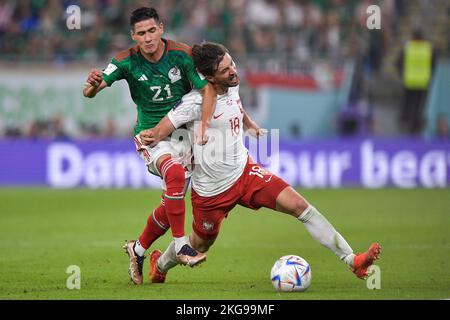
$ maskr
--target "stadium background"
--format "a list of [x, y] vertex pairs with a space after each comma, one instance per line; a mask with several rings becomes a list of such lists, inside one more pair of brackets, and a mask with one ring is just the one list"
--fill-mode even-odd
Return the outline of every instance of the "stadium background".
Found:
[[[93, 256], [93, 252], [107, 252], [117, 257], [118, 239], [135, 236], [141, 229], [148, 213], [158, 201], [159, 179], [148, 175], [134, 151], [131, 136], [136, 114], [126, 85], [119, 83], [91, 100], [83, 97], [81, 91], [90, 67], [104, 68], [116, 53], [132, 45], [128, 23], [129, 12], [142, 4], [156, 7], [165, 25], [165, 37], [190, 44], [205, 40], [225, 43], [237, 62], [242, 82], [241, 91], [244, 107], [255, 120], [266, 128], [279, 130], [279, 151], [265, 165], [294, 185], [326, 212], [334, 223], [362, 249], [367, 241], [384, 239], [384, 246], [391, 244], [391, 254], [418, 250], [435, 264], [434, 291], [429, 289], [424, 279], [416, 280], [399, 276], [395, 268], [406, 263], [400, 259], [386, 274], [394, 279], [382, 294], [368, 295], [365, 287], [356, 292], [347, 282], [351, 276], [341, 278], [329, 289], [337, 265], [324, 261], [326, 254], [316, 246], [308, 245], [300, 250], [319, 274], [309, 298], [449, 298], [449, 280], [439, 282], [440, 276], [448, 278], [449, 260], [436, 252], [448, 252], [450, 161], [449, 123], [450, 119], [450, 78], [449, 1], [393, 0], [309, 0], [157, 1], [95, 0], [73, 1], [45, 0], [0, 1], [0, 214], [2, 221], [1, 298], [153, 298], [123, 287], [117, 292], [116, 283], [124, 282], [124, 257], [111, 258], [106, 262]], [[398, 61], [404, 45], [418, 26], [433, 45], [437, 58], [425, 105], [423, 127], [413, 133], [399, 120], [404, 96]], [[193, 294], [193, 298], [273, 298], [266, 277], [272, 261], [286, 252], [299, 252], [288, 236], [273, 235], [273, 245], [263, 253], [249, 244], [256, 255], [267, 256], [260, 273], [254, 273], [255, 286], [245, 287], [245, 270], [239, 270], [238, 295], [230, 293], [226, 282], [210, 289], [224, 295]], [[265, 223], [296, 233], [299, 229], [286, 220], [279, 221], [263, 211], [263, 222], [245, 213], [229, 226], [208, 266], [189, 277], [186, 271], [179, 272], [190, 283], [202, 282], [215, 267], [225, 272], [233, 283], [237, 275], [220, 267], [220, 252], [226, 252], [241, 239], [245, 242], [239, 223], [256, 225], [270, 233]], [[65, 288], [65, 267], [71, 264], [109, 268], [111, 273], [91, 272], [90, 289], [78, 296]], [[381, 8], [381, 30], [368, 30], [368, 6], [376, 4]], [[81, 29], [69, 30], [66, 22], [70, 15], [66, 10], [69, 5], [79, 5], [81, 16]], [[187, 293], [192, 289], [182, 281], [176, 280], [155, 298], [183, 298], [169, 293], [180, 285]], [[26, 264], [21, 267], [5, 258], [14, 255], [14, 244], [24, 251], [16, 259]], [[14, 286], [6, 271], [18, 267]], [[23, 278], [34, 266], [36, 270], [31, 283]], [[424, 267], [406, 267], [422, 275], [428, 272]], [[400, 288], [406, 285], [414, 288], [413, 293], [403, 293]], [[426, 228], [419, 228], [424, 214], [428, 215]], [[166, 236], [159, 245], [163, 249], [170, 239]], [[87, 257], [85, 249], [91, 245], [94, 249]], [[303, 232], [301, 240], [312, 242]], [[248, 251], [242, 247], [239, 251], [244, 257]], [[60, 261], [50, 266], [42, 261]], [[64, 244], [52, 244], [62, 239], [68, 241]], [[38, 249], [45, 243], [49, 250]]]

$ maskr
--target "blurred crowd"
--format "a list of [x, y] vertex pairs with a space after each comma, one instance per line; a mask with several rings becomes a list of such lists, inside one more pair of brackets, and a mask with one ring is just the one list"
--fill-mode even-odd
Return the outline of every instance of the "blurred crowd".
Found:
[[[134, 45], [130, 37], [129, 16], [134, 9], [141, 6], [152, 6], [157, 9], [165, 27], [165, 37], [190, 44], [198, 43], [205, 40], [223, 43], [230, 49], [241, 68], [288, 73], [311, 73], [315, 62], [325, 61], [331, 65], [342, 66], [343, 61], [354, 61], [356, 65], [350, 104], [361, 98], [368, 72], [371, 76], [380, 70], [388, 50], [400, 45], [399, 37], [409, 2], [405, 0], [154, 0], [0, 0], [0, 63], [11, 65], [18, 63], [38, 63], [63, 65], [73, 63], [82, 63], [92, 65], [104, 65], [120, 51]], [[27, 134], [13, 129], [3, 133], [8, 136], [17, 136], [24, 134], [33, 137], [43, 136], [64, 138], [68, 136], [64, 130], [63, 119], [56, 115], [53, 119], [32, 123]], [[382, 30], [371, 30], [367, 29], [368, 5], [378, 5], [381, 9]], [[69, 30], [67, 20], [72, 13], [66, 10], [72, 4], [80, 7], [80, 29]], [[342, 114], [342, 132], [354, 132], [355, 111], [351, 108], [349, 114]], [[105, 130], [87, 125], [83, 130], [94, 136]], [[114, 133], [113, 122], [107, 126], [107, 135]], [[429, 4], [425, 1], [415, 0], [425, 6]], [[449, 52], [447, 39], [445, 50]], [[371, 109], [366, 114], [371, 115]]]
[[[367, 6], [371, 4], [379, 4], [382, 10], [384, 24], [390, 31], [401, 15], [405, 0], [205, 0], [173, 0], [151, 1], [113, 0], [21, 0], [17, 1], [0, 0], [0, 60], [7, 61], [67, 62], [74, 61], [105, 61], [117, 52], [126, 48], [131, 44], [128, 19], [130, 11], [141, 5], [157, 7], [166, 28], [166, 36], [189, 44], [198, 43], [205, 39], [223, 43], [236, 55], [243, 59], [258, 56], [261, 61], [278, 53], [285, 62], [287, 56], [295, 60], [292, 64], [316, 58], [338, 59], [355, 55], [361, 47], [360, 41], [365, 40], [361, 35], [366, 30]], [[68, 30], [66, 23], [68, 15], [66, 8], [70, 5], [78, 5], [81, 10], [81, 30]], [[382, 50], [384, 38], [378, 38], [375, 51]], [[389, 36], [389, 32], [384, 32], [383, 37]]]

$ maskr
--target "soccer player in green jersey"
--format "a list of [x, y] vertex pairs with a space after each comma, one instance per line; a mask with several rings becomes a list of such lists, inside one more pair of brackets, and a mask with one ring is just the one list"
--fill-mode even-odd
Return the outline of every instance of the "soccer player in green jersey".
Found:
[[[96, 69], [90, 71], [83, 93], [85, 97], [92, 98], [103, 89], [110, 86], [116, 81], [124, 79], [128, 83], [132, 99], [137, 106], [137, 120], [134, 139], [138, 153], [145, 162], [150, 172], [161, 177], [164, 191], [160, 205], [152, 212], [142, 233], [138, 240], [127, 241], [124, 248], [130, 259], [129, 273], [132, 283], [139, 284], [143, 283], [142, 270], [146, 251], [154, 241], [164, 234], [170, 227], [175, 241], [178, 260], [181, 264], [193, 266], [204, 261], [207, 256], [195, 250], [187, 243], [184, 232], [185, 214], [184, 194], [189, 180], [185, 178], [185, 169], [178, 157], [178, 152], [169, 140], [163, 141], [151, 149], [143, 145], [139, 136], [140, 131], [154, 127], [181, 100], [182, 96], [194, 88], [202, 92], [204, 100], [204, 110], [212, 110], [217, 97], [215, 89], [196, 69], [194, 65], [190, 46], [163, 38], [164, 27], [155, 8], [141, 7], [132, 12], [130, 20], [132, 38], [137, 45], [119, 53], [102, 72]], [[202, 132], [199, 141], [203, 141]]]

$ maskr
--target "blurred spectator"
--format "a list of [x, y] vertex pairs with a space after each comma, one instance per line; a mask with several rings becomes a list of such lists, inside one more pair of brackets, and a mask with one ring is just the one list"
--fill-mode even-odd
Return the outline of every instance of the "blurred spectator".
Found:
[[124, 15], [122, 10], [123, 10], [120, 0], [106, 0], [103, 16], [105, 20], [107, 25], [123, 25], [125, 21], [124, 22], [125, 15]]
[[369, 30], [367, 27], [367, 20], [369, 16], [367, 12], [368, 6], [375, 4], [379, 5], [380, 0], [376, 1], [370, 0], [363, 0], [358, 5], [355, 10], [355, 18], [357, 19], [358, 23], [359, 30], [361, 30], [361, 36], [364, 40], [364, 44], [365, 50], [364, 49], [365, 62], [368, 72], [372, 73], [377, 73], [380, 69], [382, 64], [386, 46], [384, 35], [386, 33], [385, 29], [379, 29]]
[[50, 134], [49, 132], [50, 137], [57, 139], [66, 140], [64, 139], [69, 139], [69, 135], [65, 132], [64, 120], [62, 116], [59, 114], [55, 114], [51, 119], [49, 124], [49, 128]]
[[250, 27], [267, 27], [271, 28], [275, 27], [281, 23], [281, 16], [277, 4], [275, 0], [256, 0], [252, 1], [249, 1], [246, 10], [247, 22]]
[[302, 10], [304, 14], [304, 19], [303, 26], [309, 28], [314, 29], [318, 29], [320, 26], [322, 22], [323, 16], [319, 6], [318, 6], [311, 0], [300, 0], [300, 4], [302, 5]]
[[97, 124], [95, 123], [86, 123], [82, 122], [84, 123], [80, 123], [80, 127], [84, 137], [87, 138], [96, 138], [101, 137], [101, 131]]
[[436, 55], [431, 42], [425, 40], [421, 29], [417, 28], [413, 33], [412, 39], [405, 44], [397, 63], [403, 83], [404, 91], [404, 98], [399, 119], [402, 125], [406, 126], [407, 132], [411, 134], [417, 134], [421, 133], [424, 125], [424, 111], [429, 84], [430, 84], [436, 59]]
[[64, 125], [64, 121], [61, 115], [55, 114], [50, 119], [46, 120], [37, 120], [32, 122], [30, 126], [26, 135], [29, 138], [36, 139], [40, 138], [49, 139], [57, 139], [64, 140], [69, 139], [69, 135], [65, 131]]
[[5, 129], [4, 133], [4, 137], [9, 138], [19, 138], [23, 136], [22, 132], [21, 132], [20, 128], [19, 128], [15, 126], [9, 126]]
[[369, 134], [373, 133], [374, 119], [372, 111], [369, 106], [364, 106], [362, 102], [354, 101], [348, 103], [340, 112], [338, 120], [339, 132], [342, 136], [363, 135]]
[[13, 13], [13, 7], [9, 0], [0, 0], [0, 33], [2, 33], [6, 31], [11, 22], [12, 17]]
[[444, 114], [440, 114], [439, 116], [438, 114], [436, 125], [436, 136], [439, 138], [446, 139], [450, 138], [449, 125], [448, 121], [448, 117]]
[[99, 13], [100, 11], [97, 5], [98, 1], [94, 0], [83, 0], [82, 2], [81, 9], [82, 7], [81, 14], [81, 28], [84, 29], [88, 29], [93, 28], [96, 24], [97, 20], [99, 17]]
[[177, 34], [177, 39], [183, 39], [184, 42], [192, 44], [201, 42], [204, 40], [205, 30], [202, 19], [201, 15], [195, 13], [195, 10], [192, 10], [189, 14], [187, 18], [186, 23], [182, 29]]
[[117, 134], [117, 132], [115, 124], [113, 120], [109, 118], [106, 122], [105, 125], [105, 127], [102, 134], [106, 137], [115, 137]]
[[321, 37], [320, 50], [327, 53], [331, 60], [338, 61], [341, 57], [341, 46], [343, 37], [341, 28], [340, 19], [339, 15], [335, 12], [329, 12], [326, 17], [324, 24], [324, 30]]
[[289, 30], [293, 30], [298, 31], [304, 23], [305, 19], [304, 12], [301, 6], [299, 1], [293, 0], [282, 0], [281, 12], [284, 22], [284, 26]]
[[301, 129], [300, 124], [296, 123], [292, 123], [290, 127], [290, 137], [294, 139], [298, 139], [301, 138]]

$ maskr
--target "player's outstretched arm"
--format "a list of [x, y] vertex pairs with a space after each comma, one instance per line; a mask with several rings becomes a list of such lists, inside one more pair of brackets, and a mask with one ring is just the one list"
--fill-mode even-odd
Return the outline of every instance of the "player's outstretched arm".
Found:
[[214, 87], [211, 83], [208, 83], [200, 92], [203, 96], [202, 109], [201, 122], [197, 129], [195, 136], [195, 142], [202, 145], [206, 144], [208, 140], [207, 135], [206, 137], [206, 132], [209, 127], [210, 122], [215, 109], [217, 98], [217, 93]]
[[104, 81], [102, 72], [96, 69], [92, 69], [89, 74], [84, 87], [83, 91], [83, 95], [88, 98], [92, 98], [96, 96], [96, 94], [102, 90], [106, 87], [107, 87], [107, 83]]
[[141, 140], [144, 145], [156, 145], [160, 141], [168, 136], [176, 129], [170, 120], [167, 115], [158, 123], [158, 125], [150, 129], [143, 130], [138, 134]]

